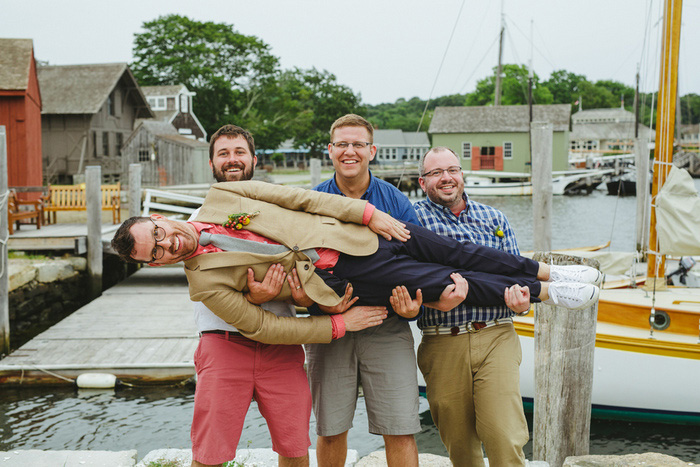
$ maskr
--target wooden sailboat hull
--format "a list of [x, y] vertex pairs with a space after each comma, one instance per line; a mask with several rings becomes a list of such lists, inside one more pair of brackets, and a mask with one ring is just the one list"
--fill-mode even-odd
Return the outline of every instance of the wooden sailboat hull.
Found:
[[[700, 344], [687, 336], [674, 336], [674, 340], [648, 339], [648, 333], [640, 330], [624, 331], [623, 327], [599, 323], [596, 338], [592, 400], [594, 417], [690, 424], [700, 424], [700, 368]], [[523, 353], [521, 368], [521, 394], [526, 401], [533, 398], [535, 393], [534, 374], [534, 321], [519, 318], [515, 328], [520, 336]]]
[[[700, 293], [698, 289], [679, 289], [656, 293], [655, 309], [659, 314], [666, 313], [669, 324], [665, 330], [655, 330], [651, 339], [649, 320], [652, 293], [640, 289], [602, 290], [598, 308], [592, 401], [594, 417], [700, 425], [700, 346], [698, 334], [700, 313]], [[525, 404], [529, 405], [535, 396], [534, 369], [534, 313], [515, 319], [515, 328], [520, 338], [523, 354], [520, 370], [521, 391]], [[412, 322], [416, 350], [421, 340], [421, 333]], [[422, 394], [425, 390], [425, 382], [419, 370], [418, 376]]]

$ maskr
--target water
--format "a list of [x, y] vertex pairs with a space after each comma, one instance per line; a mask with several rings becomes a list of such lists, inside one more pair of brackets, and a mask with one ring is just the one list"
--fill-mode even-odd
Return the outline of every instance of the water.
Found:
[[[137, 449], [139, 460], [152, 450], [167, 448], [190, 449], [189, 430], [193, 410], [194, 390], [190, 387], [167, 388], [159, 387], [109, 390], [78, 390], [71, 388], [45, 389], [6, 389], [0, 392], [0, 451], [35, 449], [48, 450], [102, 450], [115, 451]], [[604, 421], [593, 420], [592, 424], [590, 454], [623, 454], [649, 452], [658, 452], [678, 457], [689, 462], [700, 462], [700, 427]], [[349, 446], [362, 456], [383, 448], [382, 437], [368, 434], [364, 400], [360, 397], [355, 415], [354, 426], [349, 435]], [[239, 448], [270, 448], [271, 444], [264, 420], [253, 402], [247, 416]], [[429, 412], [426, 399], [422, 398], [420, 407], [422, 431], [416, 435], [419, 452], [447, 456]], [[311, 426], [312, 447], [315, 446], [315, 423], [312, 415]], [[532, 458], [531, 442], [525, 446], [526, 457]], [[528, 413], [528, 423], [532, 428], [532, 416]]]
[[[0, 450], [38, 449], [49, 450], [137, 450], [139, 459], [154, 449], [173, 448], [190, 449], [189, 430], [193, 409], [194, 390], [190, 387], [166, 388], [165, 387], [120, 389], [109, 391], [78, 390], [71, 388], [0, 389]], [[574, 197], [553, 197], [552, 248], [557, 249], [601, 244], [611, 240], [611, 249], [631, 251], [634, 247], [636, 201], [634, 197], [616, 198], [595, 190], [590, 196]], [[700, 427], [594, 420], [591, 427], [590, 454], [626, 454], [653, 451], [675, 456], [689, 462], [700, 463]], [[532, 210], [530, 197], [492, 197], [475, 199], [501, 209], [508, 217], [523, 251], [532, 249]], [[382, 437], [368, 434], [364, 400], [359, 399], [353, 427], [349, 435], [349, 446], [362, 456], [383, 448]], [[247, 415], [240, 448], [270, 448], [271, 444], [264, 420], [253, 402]], [[447, 455], [430, 416], [426, 399], [421, 398], [421, 413], [422, 431], [416, 437], [420, 452]], [[315, 422], [312, 416], [311, 439], [315, 446]], [[525, 447], [526, 457], [532, 458], [531, 442]], [[700, 190], [700, 180], [695, 180], [696, 187]], [[531, 414], [527, 420], [532, 427]]]

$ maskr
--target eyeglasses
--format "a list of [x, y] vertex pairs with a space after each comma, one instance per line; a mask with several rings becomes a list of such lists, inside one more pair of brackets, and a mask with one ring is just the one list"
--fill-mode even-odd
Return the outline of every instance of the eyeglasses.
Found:
[[155, 241], [155, 245], [152, 251], [152, 258], [151, 262], [155, 262], [163, 257], [165, 253], [165, 250], [162, 246], [158, 245], [158, 242], [162, 241], [166, 238], [166, 233], [163, 228], [158, 226], [152, 218], [148, 218], [153, 222], [154, 226], [153, 237]]
[[446, 169], [440, 169], [440, 168], [432, 170], [421, 175], [421, 177], [428, 178], [433, 178], [440, 177], [445, 172], [452, 176], [454, 176], [462, 173], [462, 168], [458, 166], [453, 166]]
[[367, 142], [351, 142], [353, 143], [345, 142], [334, 142], [336, 143], [331, 143], [332, 146], [339, 149], [346, 149], [350, 146], [351, 146], [355, 149], [362, 149], [366, 148], [372, 144], [373, 143]]

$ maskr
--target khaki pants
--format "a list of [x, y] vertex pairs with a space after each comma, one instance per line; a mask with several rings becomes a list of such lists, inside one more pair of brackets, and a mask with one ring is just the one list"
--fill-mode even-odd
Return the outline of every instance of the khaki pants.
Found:
[[528, 442], [528, 429], [522, 405], [519, 384], [519, 367], [522, 355], [519, 339], [511, 322], [487, 328], [473, 334], [429, 336], [423, 336], [418, 352], [418, 365], [426, 380], [427, 396], [434, 422], [455, 466], [483, 466], [482, 441], [491, 467], [525, 466], [525, 459], [522, 448]]

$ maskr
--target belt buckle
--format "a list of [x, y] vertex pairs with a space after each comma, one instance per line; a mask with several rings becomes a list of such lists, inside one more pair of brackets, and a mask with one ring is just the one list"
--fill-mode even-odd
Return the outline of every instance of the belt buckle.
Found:
[[483, 329], [487, 327], [486, 323], [484, 322], [468, 322], [466, 326], [469, 333], [476, 333]]

